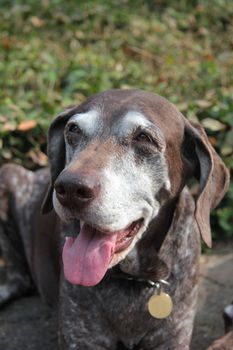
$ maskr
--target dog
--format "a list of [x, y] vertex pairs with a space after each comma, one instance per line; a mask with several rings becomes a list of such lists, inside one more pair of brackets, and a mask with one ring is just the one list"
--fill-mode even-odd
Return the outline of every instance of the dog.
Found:
[[[1, 206], [0, 210], [2, 250], [8, 269], [8, 283], [0, 288], [0, 300], [2, 304], [24, 292], [35, 285], [46, 302], [59, 308], [59, 345], [61, 349], [94, 350], [118, 349], [171, 350], [189, 349], [197, 300], [198, 262], [200, 251], [200, 236], [210, 248], [211, 236], [209, 217], [210, 212], [220, 201], [228, 188], [229, 174], [224, 164], [209, 142], [204, 130], [199, 124], [189, 122], [174, 105], [157, 95], [139, 90], [109, 90], [90, 97], [81, 104], [72, 106], [59, 115], [51, 124], [48, 135], [48, 156], [51, 170], [43, 169], [34, 173], [15, 165], [6, 165], [1, 168], [0, 175]], [[153, 316], [147, 308], [153, 295], [161, 296], [161, 292], [165, 294], [173, 304], [173, 309], [167, 317]], [[199, 183], [199, 192], [194, 201], [186, 184], [193, 178]], [[43, 215], [39, 210], [43, 201]]]

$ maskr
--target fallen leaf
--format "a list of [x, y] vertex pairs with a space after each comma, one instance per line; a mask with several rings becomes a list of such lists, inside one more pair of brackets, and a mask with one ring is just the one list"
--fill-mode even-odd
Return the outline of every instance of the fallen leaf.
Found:
[[29, 155], [32, 160], [35, 164], [37, 164], [41, 166], [46, 166], [48, 164], [48, 160], [46, 155], [38, 149], [34, 150], [30, 150], [28, 155]]
[[201, 35], [205, 36], [209, 34], [209, 33], [208, 29], [204, 27], [200, 27], [199, 32]]
[[12, 42], [11, 38], [8, 36], [4, 36], [1, 40], [1, 42], [3, 46], [5, 49], [9, 49], [11, 48], [13, 43]]
[[6, 117], [2, 115], [0, 115], [0, 122], [3, 123], [7, 122], [7, 117]]
[[35, 128], [36, 124], [37, 126], [37, 121], [35, 120], [28, 120], [20, 122], [17, 128], [19, 131], [23, 131], [24, 132], [32, 129]]
[[85, 35], [83, 31], [79, 30], [76, 30], [78, 31], [75, 31], [75, 37], [78, 39], [84, 39], [85, 37]]
[[224, 130], [226, 127], [226, 125], [222, 123], [217, 120], [209, 118], [206, 118], [201, 121], [201, 122], [204, 127], [212, 131], [217, 131]]
[[44, 21], [41, 19], [35, 16], [32, 16], [30, 19], [30, 20], [33, 25], [34, 26], [39, 28], [43, 26], [44, 25]]
[[209, 100], [213, 99], [214, 96], [215, 98], [216, 92], [213, 88], [212, 90], [208, 90], [206, 93], [206, 96], [204, 96], [208, 99], [206, 100]]
[[208, 138], [212, 146], [216, 146], [217, 142], [217, 139], [214, 137], [210, 137]]
[[70, 19], [69, 16], [66, 15], [62, 12], [58, 12], [54, 14], [54, 18], [61, 22], [65, 23], [69, 23]]
[[203, 108], [207, 108], [211, 106], [212, 104], [212, 102], [205, 100], [196, 100], [196, 104], [200, 107]]
[[8, 160], [12, 159], [12, 153], [8, 150], [3, 150], [2, 153], [3, 158], [7, 159]]
[[233, 128], [232, 128], [226, 133], [226, 137], [225, 142], [226, 144], [232, 146], [233, 148]]
[[6, 122], [3, 126], [3, 131], [14, 131], [16, 129], [16, 125], [10, 122]]
[[226, 134], [225, 141], [223, 145], [221, 146], [220, 151], [222, 155], [227, 156], [233, 153], [233, 128], [230, 129], [232, 130], [229, 130]]
[[220, 150], [221, 154], [221, 155], [226, 156], [227, 156], [233, 153], [233, 147], [228, 145], [224, 145], [223, 148], [222, 146]]
[[204, 57], [209, 61], [214, 61], [214, 56], [208, 52], [209, 53], [204, 54]]
[[17, 112], [21, 112], [21, 110], [19, 106], [15, 104], [11, 103], [10, 108], [15, 111]]
[[186, 102], [181, 102], [183, 103], [179, 103], [177, 106], [178, 109], [182, 112], [187, 110], [188, 108], [188, 103]]

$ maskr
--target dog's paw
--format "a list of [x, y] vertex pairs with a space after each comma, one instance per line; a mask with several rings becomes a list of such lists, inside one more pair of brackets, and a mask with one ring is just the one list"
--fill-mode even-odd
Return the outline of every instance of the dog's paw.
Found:
[[4, 306], [4, 305], [12, 300], [24, 295], [32, 290], [32, 285], [27, 283], [23, 284], [13, 283], [8, 283], [1, 285], [0, 286], [0, 308]]
[[0, 285], [0, 307], [1, 307], [7, 303], [8, 301], [12, 299], [12, 292], [10, 290], [9, 286], [6, 284], [2, 285]]

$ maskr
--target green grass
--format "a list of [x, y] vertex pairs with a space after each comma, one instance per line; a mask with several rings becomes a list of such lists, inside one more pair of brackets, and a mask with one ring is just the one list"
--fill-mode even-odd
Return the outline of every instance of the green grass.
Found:
[[[136, 87], [155, 92], [164, 96], [176, 104], [188, 118], [200, 121], [205, 126], [211, 142], [231, 170], [233, 166], [233, 2], [224, 0], [182, 1], [123, 0], [119, 1], [75, 1], [49, 0], [7, 1], [1, 0], [0, 15], [0, 126], [0, 163], [13, 161], [34, 169], [46, 164], [45, 150], [47, 129], [52, 118], [67, 105], [80, 102], [93, 93], [112, 88]], [[233, 187], [229, 192], [222, 205], [212, 217], [215, 234], [232, 235], [233, 213]], [[36, 120], [35, 126], [22, 124], [26, 120]]]

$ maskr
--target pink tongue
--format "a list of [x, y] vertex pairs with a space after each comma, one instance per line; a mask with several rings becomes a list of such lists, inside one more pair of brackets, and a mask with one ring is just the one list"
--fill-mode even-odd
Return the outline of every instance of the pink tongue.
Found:
[[68, 238], [65, 243], [63, 250], [63, 256], [64, 273], [67, 280], [71, 283], [86, 286], [93, 286], [99, 283], [104, 276], [107, 270], [113, 254], [116, 242], [117, 234], [103, 234], [92, 228], [88, 225], [84, 224], [77, 238]]

